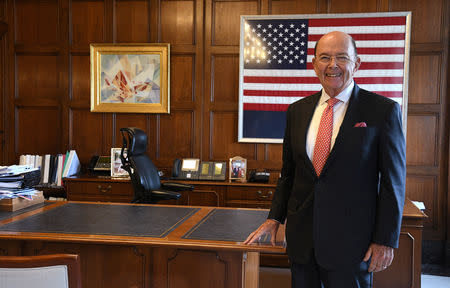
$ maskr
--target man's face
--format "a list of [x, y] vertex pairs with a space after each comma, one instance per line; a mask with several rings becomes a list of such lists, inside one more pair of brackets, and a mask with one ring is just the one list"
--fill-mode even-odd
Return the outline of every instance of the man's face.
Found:
[[316, 54], [312, 61], [316, 75], [317, 75], [323, 87], [329, 96], [334, 97], [344, 90], [352, 81], [354, 73], [357, 71], [360, 65], [360, 58], [354, 55], [356, 54], [351, 43], [351, 39], [347, 34], [340, 32], [331, 32], [320, 39], [316, 49]]

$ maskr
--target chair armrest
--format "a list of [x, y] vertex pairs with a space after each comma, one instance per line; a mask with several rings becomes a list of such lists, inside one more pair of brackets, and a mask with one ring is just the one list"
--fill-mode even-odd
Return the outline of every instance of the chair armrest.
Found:
[[161, 183], [161, 188], [172, 191], [192, 191], [194, 188], [194, 186], [192, 185], [185, 184], [173, 182], [164, 182], [166, 183]]
[[152, 190], [151, 193], [151, 197], [160, 200], [179, 199], [181, 196], [181, 194], [177, 192], [170, 191], [164, 190], [158, 189], [160, 190]]

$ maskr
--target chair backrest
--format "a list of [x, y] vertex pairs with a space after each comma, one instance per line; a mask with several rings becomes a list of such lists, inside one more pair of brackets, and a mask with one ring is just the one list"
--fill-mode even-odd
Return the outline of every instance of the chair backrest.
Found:
[[[121, 157], [123, 168], [129, 173], [133, 186], [135, 194], [135, 198], [133, 202], [139, 201], [141, 199], [147, 199], [143, 202], [150, 203], [151, 190], [159, 189], [161, 185], [157, 168], [146, 154], [147, 144], [147, 134], [142, 130], [135, 127], [120, 128], [123, 139], [122, 153]], [[126, 158], [124, 154], [124, 149], [126, 149]]]
[[79, 256], [71, 254], [54, 254], [52, 255], [26, 256], [0, 256], [0, 288], [20, 288], [24, 287], [43, 288], [81, 288], [81, 277]]

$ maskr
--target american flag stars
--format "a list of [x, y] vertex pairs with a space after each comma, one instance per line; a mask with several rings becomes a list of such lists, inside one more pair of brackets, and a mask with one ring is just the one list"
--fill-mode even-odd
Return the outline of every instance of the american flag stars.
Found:
[[277, 20], [275, 24], [273, 20], [265, 20], [247, 20], [245, 27], [244, 67], [248, 69], [256, 69], [260, 68], [271, 69], [305, 69], [307, 52], [308, 32], [307, 20], [297, 19], [285, 19]]

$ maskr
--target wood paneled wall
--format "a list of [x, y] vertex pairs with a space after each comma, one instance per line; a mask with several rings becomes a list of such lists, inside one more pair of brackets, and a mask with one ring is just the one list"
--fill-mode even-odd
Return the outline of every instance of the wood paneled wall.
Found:
[[[119, 127], [134, 126], [143, 128], [149, 135], [149, 155], [161, 169], [169, 171], [174, 158], [195, 157], [204, 160], [224, 160], [237, 155], [247, 158], [249, 168], [264, 168], [277, 172], [281, 169], [281, 144], [242, 144], [237, 141], [239, 47], [239, 15], [412, 11], [412, 38], [410, 62], [407, 143], [407, 197], [425, 202], [429, 217], [426, 221], [425, 239], [445, 240], [447, 231], [446, 217], [450, 214], [447, 203], [449, 154], [448, 95], [449, 5], [447, 0], [434, 0], [432, 5], [426, 0], [251, 0], [245, 1], [221, 0], [11, 0], [0, 2], [0, 20], [5, 32], [0, 39], [0, 84], [1, 100], [0, 137], [5, 141], [0, 160], [3, 164], [13, 164], [21, 153], [39, 154], [63, 152], [67, 149], [76, 149], [83, 163], [87, 163], [92, 154], [109, 154], [110, 148], [121, 145]], [[89, 43], [104, 43], [166, 42], [171, 44], [171, 115], [90, 113]]]

